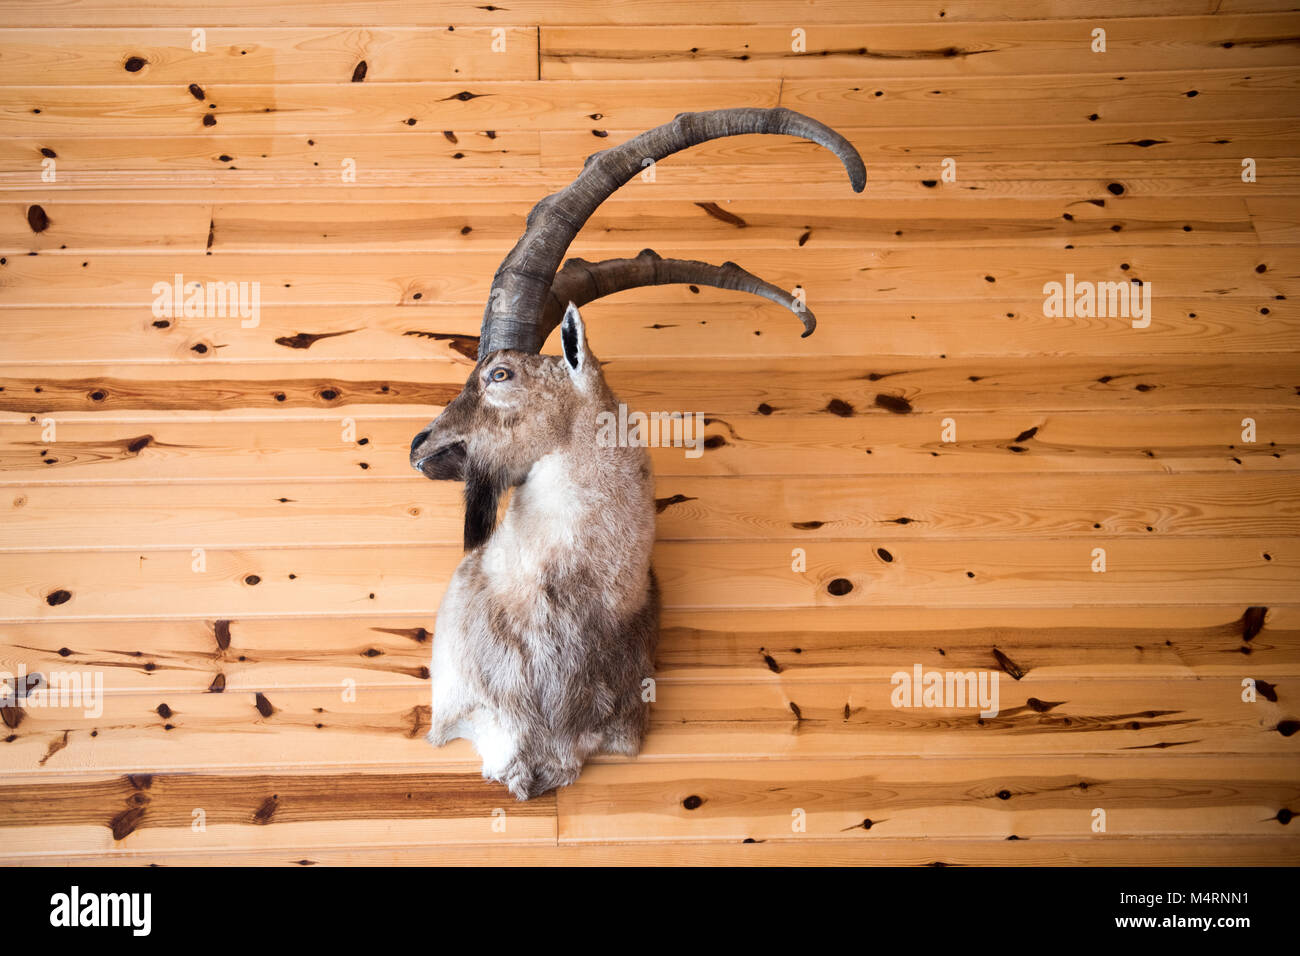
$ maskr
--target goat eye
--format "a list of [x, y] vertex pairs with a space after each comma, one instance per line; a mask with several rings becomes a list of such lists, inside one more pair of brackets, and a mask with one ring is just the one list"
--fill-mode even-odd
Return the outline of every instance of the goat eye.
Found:
[[495, 367], [489, 374], [490, 380], [496, 382], [506, 381], [513, 377], [513, 373], [508, 369], [504, 367]]

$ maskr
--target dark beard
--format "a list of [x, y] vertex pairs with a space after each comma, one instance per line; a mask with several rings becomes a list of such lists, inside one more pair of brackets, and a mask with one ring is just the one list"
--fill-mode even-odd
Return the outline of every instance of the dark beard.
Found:
[[464, 549], [469, 552], [487, 541], [495, 528], [498, 506], [501, 495], [509, 485], [508, 477], [498, 470], [483, 469], [467, 462], [465, 468], [465, 497], [466, 509], [464, 527]]

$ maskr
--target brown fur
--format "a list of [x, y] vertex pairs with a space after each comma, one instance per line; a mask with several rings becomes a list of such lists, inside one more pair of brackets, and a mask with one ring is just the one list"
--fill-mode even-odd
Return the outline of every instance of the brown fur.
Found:
[[[458, 736], [470, 737], [484, 759], [484, 776], [503, 781], [520, 800], [573, 781], [591, 753], [637, 753], [648, 717], [641, 683], [651, 676], [658, 631], [658, 588], [649, 562], [654, 532], [653, 484], [644, 447], [602, 447], [596, 442], [597, 416], [618, 406], [587, 346], [577, 309], [570, 309], [563, 325], [565, 357], [502, 350], [485, 357], [475, 368], [462, 392], [412, 444], [411, 463], [428, 477], [466, 481], [466, 555], [452, 579], [440, 609], [434, 640], [432, 740], [436, 745]], [[498, 501], [506, 489], [514, 489], [504, 517], [496, 524]]]

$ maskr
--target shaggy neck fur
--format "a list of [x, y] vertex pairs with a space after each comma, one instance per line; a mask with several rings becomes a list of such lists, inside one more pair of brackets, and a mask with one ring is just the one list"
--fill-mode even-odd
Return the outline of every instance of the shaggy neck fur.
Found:
[[654, 526], [647, 499], [652, 493], [647, 454], [639, 447], [594, 448], [592, 435], [583, 433], [582, 422], [595, 432], [596, 406], [579, 416], [568, 442], [540, 458], [512, 494], [505, 515], [484, 546], [483, 565], [490, 576], [510, 589], [538, 590], [579, 573], [590, 575], [595, 568], [602, 586], [588, 595], [616, 611], [643, 600]]

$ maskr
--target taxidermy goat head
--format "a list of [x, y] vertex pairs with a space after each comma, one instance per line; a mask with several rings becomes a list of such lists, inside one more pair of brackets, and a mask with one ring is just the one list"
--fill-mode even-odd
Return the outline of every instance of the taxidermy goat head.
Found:
[[[477, 363], [463, 390], [411, 444], [411, 465], [428, 478], [465, 482], [464, 558], [449, 583], [435, 622], [430, 742], [439, 746], [456, 737], [470, 738], [482, 759], [484, 777], [502, 782], [521, 800], [573, 782], [591, 754], [637, 754], [647, 725], [646, 682], [651, 675], [658, 632], [658, 588], [651, 563], [655, 516], [652, 475], [645, 447], [609, 447], [596, 439], [599, 417], [619, 407], [590, 349], [578, 307], [609, 294], [640, 286], [685, 283], [754, 292], [794, 311], [810, 335], [816, 320], [800, 301], [733, 264], [664, 259], [648, 249], [631, 259], [560, 262], [576, 233], [604, 200], [653, 161], [714, 138], [755, 133], [795, 135], [830, 149], [845, 165], [855, 192], [866, 186], [861, 157], [841, 135], [808, 117], [779, 107], [690, 113], [589, 158], [572, 185], [538, 202], [527, 219], [526, 231], [495, 274], [482, 322]], [[540, 355], [540, 348], [558, 324], [563, 355]], [[512, 496], [498, 524], [498, 502], [508, 489]]]

